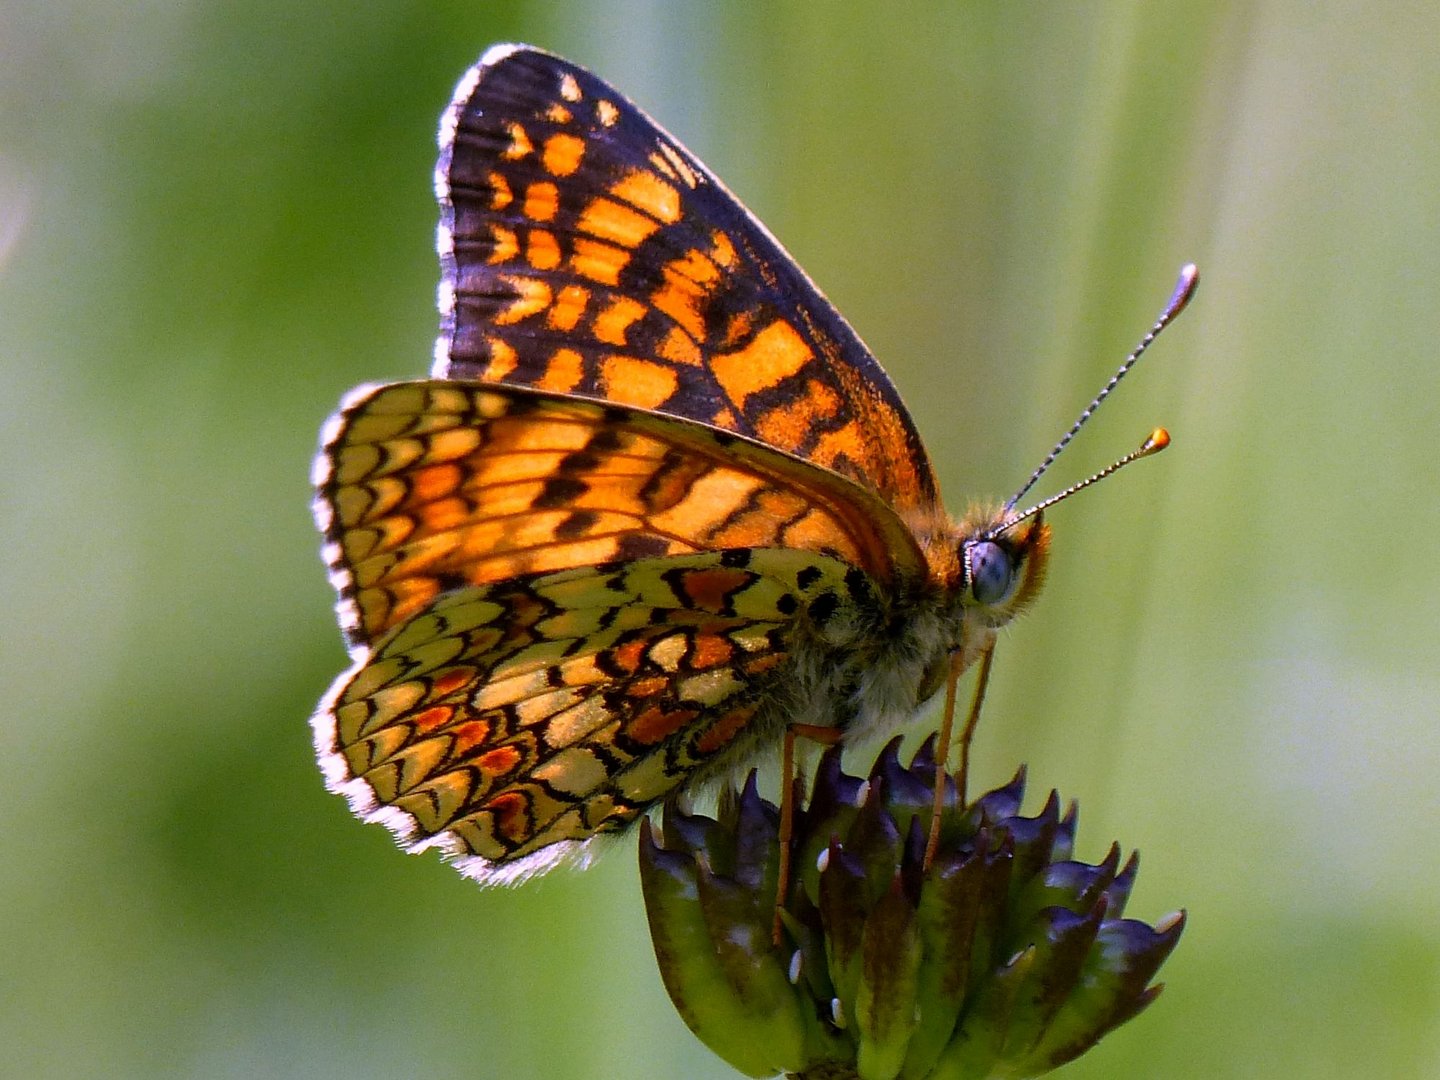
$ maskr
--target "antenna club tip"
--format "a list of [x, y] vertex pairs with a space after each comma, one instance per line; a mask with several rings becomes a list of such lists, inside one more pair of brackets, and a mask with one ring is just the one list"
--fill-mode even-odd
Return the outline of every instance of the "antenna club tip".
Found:
[[1140, 456], [1146, 456], [1162, 451], [1170, 445], [1171, 437], [1167, 429], [1158, 426], [1149, 435], [1142, 444], [1139, 451]]
[[1192, 263], [1187, 263], [1181, 269], [1171, 298], [1166, 308], [1168, 315], [1172, 318], [1182, 310], [1189, 303], [1197, 288], [1199, 274], [1197, 266]]

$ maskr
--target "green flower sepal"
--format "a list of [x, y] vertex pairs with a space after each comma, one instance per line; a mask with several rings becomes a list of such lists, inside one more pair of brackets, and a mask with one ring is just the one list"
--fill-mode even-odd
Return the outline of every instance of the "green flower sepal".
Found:
[[1117, 846], [1096, 866], [1071, 860], [1077, 813], [1062, 814], [1054, 792], [1036, 817], [1020, 817], [1025, 772], [961, 810], [955, 806], [953, 781], [942, 817], [939, 850], [930, 866], [923, 865], [936, 769], [928, 740], [907, 767], [899, 763], [897, 739], [881, 752], [866, 780], [844, 773], [837, 748], [823, 755], [810, 799], [795, 815], [793, 877], [781, 910], [785, 941], [776, 949], [771, 934], [779, 861], [779, 813], [758, 795], [753, 773], [740, 793], [725, 792], [714, 819], [666, 806], [660, 837], [644, 822], [640, 845], [641, 878], [657, 959], [667, 990], [685, 1022], [704, 1043], [747, 1077], [784, 1073], [813, 1080], [966, 1080], [1038, 1076], [1074, 1058], [1153, 1001], [1162, 988], [1150, 981], [1179, 938], [1185, 917], [1177, 913], [1153, 927], [1121, 917], [1139, 865], [1133, 855], [1122, 867]]

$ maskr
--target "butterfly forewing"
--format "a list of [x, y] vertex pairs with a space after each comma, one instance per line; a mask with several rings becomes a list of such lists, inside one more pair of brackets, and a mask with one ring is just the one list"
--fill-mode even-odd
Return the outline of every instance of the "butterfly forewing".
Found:
[[706, 168], [614, 89], [584, 70], [536, 49], [506, 46], [493, 49], [461, 84], [442, 129], [437, 184], [442, 203], [443, 329], [434, 372], [440, 377], [480, 378], [621, 402], [736, 431], [850, 476], [903, 510], [932, 508], [937, 502], [934, 473], [914, 425], [889, 378], [841, 317], [773, 238]]
[[363, 643], [419, 612], [449, 588], [501, 581], [529, 574], [644, 557], [736, 548], [780, 547], [811, 551], [847, 561], [883, 581], [918, 575], [923, 563], [910, 533], [891, 510], [861, 486], [743, 438], [654, 414], [513, 388], [436, 381], [396, 384], [362, 391], [348, 403], [322, 453], [318, 492], [333, 577], [341, 592], [343, 619], [353, 643]]

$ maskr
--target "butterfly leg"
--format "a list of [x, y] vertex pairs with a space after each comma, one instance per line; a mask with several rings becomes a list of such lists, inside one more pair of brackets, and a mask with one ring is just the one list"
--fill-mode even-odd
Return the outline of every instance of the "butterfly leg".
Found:
[[781, 912], [790, 882], [797, 781], [795, 773], [794, 748], [796, 739], [802, 737], [825, 746], [832, 746], [840, 741], [843, 732], [838, 728], [819, 725], [797, 724], [787, 728], [784, 736], [782, 755], [782, 792], [779, 835], [780, 853], [772, 930], [772, 944], [777, 947], [781, 944], [782, 934]]
[[960, 740], [960, 759], [957, 774], [957, 791], [958, 803], [962, 808], [966, 805], [968, 776], [969, 753], [987, 688], [993, 660], [994, 647], [993, 642], [982, 654], [974, 693], [970, 710]]
[[[947, 681], [945, 706], [935, 753], [936, 766], [932, 815], [923, 864], [928, 869], [938, 849], [958, 683], [962, 673], [961, 654], [958, 650], [952, 657], [951, 670]], [[966, 802], [970, 746], [976, 729], [992, 666], [994, 647], [993, 641], [982, 653], [972, 702], [960, 739], [960, 761], [956, 777], [958, 806], [963, 808]]]

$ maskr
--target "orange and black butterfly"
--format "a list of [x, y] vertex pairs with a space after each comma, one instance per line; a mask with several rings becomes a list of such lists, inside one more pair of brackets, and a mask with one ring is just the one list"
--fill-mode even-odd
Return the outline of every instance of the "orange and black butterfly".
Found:
[[933, 466], [895, 387], [855, 333], [776, 241], [698, 160], [605, 82], [558, 57], [524, 46], [497, 46], [463, 78], [441, 124], [438, 170], [441, 332], [431, 379], [356, 389], [326, 427], [315, 469], [316, 509], [353, 666], [335, 682], [314, 718], [316, 748], [330, 788], [346, 796], [358, 817], [385, 823], [408, 850], [440, 847], [466, 875], [485, 882], [514, 882], [583, 852], [595, 836], [622, 829], [667, 794], [747, 767], [798, 724], [869, 734], [895, 726], [992, 647], [997, 631], [1033, 599], [1043, 577], [1049, 533], [1039, 513], [979, 507], [955, 521], [940, 505]]

